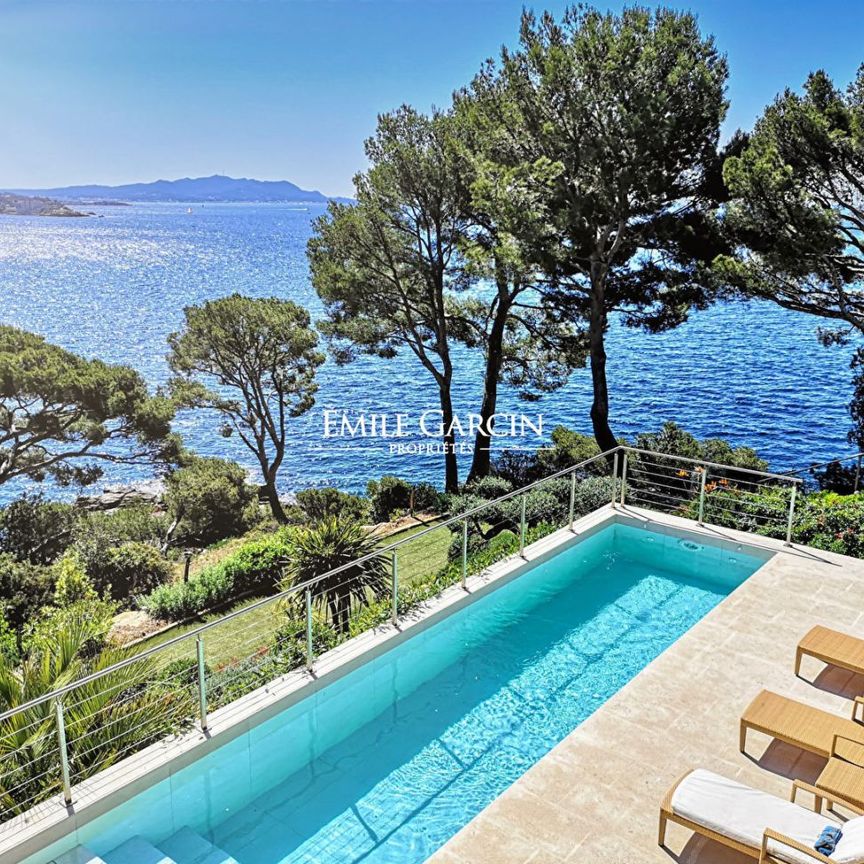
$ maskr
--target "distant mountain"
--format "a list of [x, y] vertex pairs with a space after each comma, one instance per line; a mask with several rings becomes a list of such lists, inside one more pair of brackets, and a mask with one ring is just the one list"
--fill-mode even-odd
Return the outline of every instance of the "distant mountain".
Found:
[[7, 190], [20, 194], [36, 194], [70, 201], [111, 198], [126, 201], [159, 201], [196, 202], [216, 201], [229, 202], [291, 202], [324, 203], [331, 199], [317, 191], [304, 190], [289, 181], [267, 181], [214, 175], [209, 177], [172, 180], [159, 180], [149, 183], [139, 183], [115, 186], [101, 185], [87, 185], [35, 190]]

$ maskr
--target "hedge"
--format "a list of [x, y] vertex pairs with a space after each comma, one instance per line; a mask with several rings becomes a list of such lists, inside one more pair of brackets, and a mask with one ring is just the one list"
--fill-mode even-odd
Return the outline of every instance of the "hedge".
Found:
[[223, 604], [246, 592], [265, 594], [271, 592], [279, 581], [289, 548], [290, 529], [284, 529], [276, 533], [245, 544], [233, 554], [217, 564], [207, 567], [190, 577], [189, 582], [176, 582], [158, 587], [148, 595], [138, 598], [138, 605], [152, 617], [159, 620], [179, 621]]

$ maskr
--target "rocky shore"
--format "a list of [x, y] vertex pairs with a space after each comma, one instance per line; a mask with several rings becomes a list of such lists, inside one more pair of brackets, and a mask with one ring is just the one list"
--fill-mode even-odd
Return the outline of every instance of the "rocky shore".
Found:
[[0, 193], [0, 215], [52, 216], [57, 217], [84, 217], [92, 214], [79, 211], [72, 208], [60, 201], [51, 198], [23, 196], [10, 193]]

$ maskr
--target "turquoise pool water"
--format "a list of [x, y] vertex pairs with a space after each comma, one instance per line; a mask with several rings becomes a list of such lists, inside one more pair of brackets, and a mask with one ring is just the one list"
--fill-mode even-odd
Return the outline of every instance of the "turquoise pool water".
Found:
[[135, 834], [155, 844], [187, 825], [243, 864], [285, 864], [297, 862], [412, 864], [422, 862], [766, 560], [768, 554], [616, 524], [595, 533], [264, 723], [79, 830], [76, 840], [101, 855]]

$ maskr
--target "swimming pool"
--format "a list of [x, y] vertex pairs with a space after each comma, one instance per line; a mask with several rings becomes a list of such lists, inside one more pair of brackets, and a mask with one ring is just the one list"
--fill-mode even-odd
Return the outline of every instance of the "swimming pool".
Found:
[[[681, 533], [662, 533], [626, 524], [609, 524], [489, 593], [79, 829], [75, 838], [110, 864], [141, 862], [129, 849], [111, 850], [138, 834], [182, 864], [237, 862], [241, 864], [294, 864], [298, 862], [420, 864], [651, 661], [768, 559], [769, 553]], [[180, 830], [206, 839], [208, 858], [171, 836]]]

